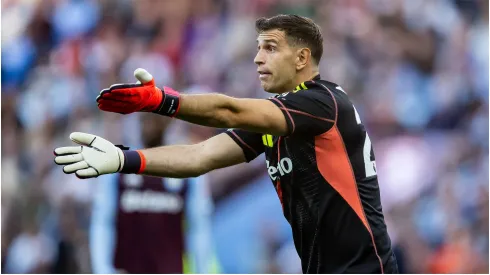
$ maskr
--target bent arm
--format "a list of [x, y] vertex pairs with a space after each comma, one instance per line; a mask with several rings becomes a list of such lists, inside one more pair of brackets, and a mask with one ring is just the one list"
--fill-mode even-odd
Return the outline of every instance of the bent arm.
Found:
[[220, 94], [204, 94], [202, 95], [181, 95], [181, 103], [177, 118], [196, 124], [220, 128], [236, 128], [254, 132], [278, 135], [282, 136], [288, 134], [288, 127], [284, 116], [281, 111], [276, 105], [269, 101], [264, 99], [239, 99]]
[[148, 149], [138, 150], [145, 156], [146, 165], [143, 174], [153, 176], [179, 178], [197, 177], [210, 171], [221, 168], [238, 164], [246, 161], [243, 150], [227, 134], [220, 134], [198, 144], [190, 145], [185, 145], [165, 146]]

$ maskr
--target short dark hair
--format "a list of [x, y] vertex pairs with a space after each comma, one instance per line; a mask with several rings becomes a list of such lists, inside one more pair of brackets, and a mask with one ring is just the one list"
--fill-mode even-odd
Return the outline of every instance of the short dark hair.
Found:
[[312, 20], [308, 18], [296, 15], [286, 15], [282, 14], [267, 18], [261, 18], [256, 20], [255, 27], [258, 33], [276, 29], [284, 31], [288, 42], [292, 45], [303, 45], [309, 48], [313, 58], [317, 65], [319, 63], [323, 53], [323, 38], [319, 26]]

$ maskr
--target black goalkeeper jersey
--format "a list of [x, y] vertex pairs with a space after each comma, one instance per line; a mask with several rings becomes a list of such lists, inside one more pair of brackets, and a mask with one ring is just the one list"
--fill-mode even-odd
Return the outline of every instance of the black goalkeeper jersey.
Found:
[[226, 132], [243, 150], [248, 162], [265, 152], [267, 171], [277, 192], [285, 216], [292, 228], [295, 246], [301, 260], [303, 273], [398, 273], [397, 266], [382, 211], [374, 154], [370, 140], [355, 108], [341, 87], [333, 83], [322, 80], [317, 76], [313, 80], [302, 83], [293, 91], [268, 99], [281, 109], [286, 119], [289, 129], [288, 136], [272, 136], [235, 129], [231, 129]]

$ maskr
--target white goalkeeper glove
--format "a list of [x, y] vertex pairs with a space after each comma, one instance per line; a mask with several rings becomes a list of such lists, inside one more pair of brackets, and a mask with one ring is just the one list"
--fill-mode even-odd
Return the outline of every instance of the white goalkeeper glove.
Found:
[[75, 173], [77, 177], [84, 179], [89, 178], [97, 177], [100, 175], [119, 172], [123, 169], [125, 160], [125, 155], [122, 150], [107, 140], [92, 134], [77, 132], [75, 132], [70, 135], [70, 139], [74, 142], [79, 144], [82, 146], [59, 147], [54, 150], [55, 157], [54, 162], [59, 165], [64, 165], [63, 172], [67, 174]]

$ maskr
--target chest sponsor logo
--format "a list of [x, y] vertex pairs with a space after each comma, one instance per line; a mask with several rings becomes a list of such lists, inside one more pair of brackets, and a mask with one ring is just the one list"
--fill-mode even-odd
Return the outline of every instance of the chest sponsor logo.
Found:
[[136, 212], [163, 213], [168, 213], [175, 214], [182, 211], [184, 205], [183, 198], [175, 194], [162, 192], [157, 192], [149, 190], [142, 191], [138, 190], [125, 190], [120, 199], [121, 208], [123, 212], [129, 212], [127, 213]]
[[282, 158], [277, 165], [278, 166], [272, 166], [268, 160], [266, 160], [267, 170], [270, 177], [274, 182], [277, 178], [278, 178], [290, 173], [293, 169], [293, 165], [291, 159], [286, 157], [287, 158]]

